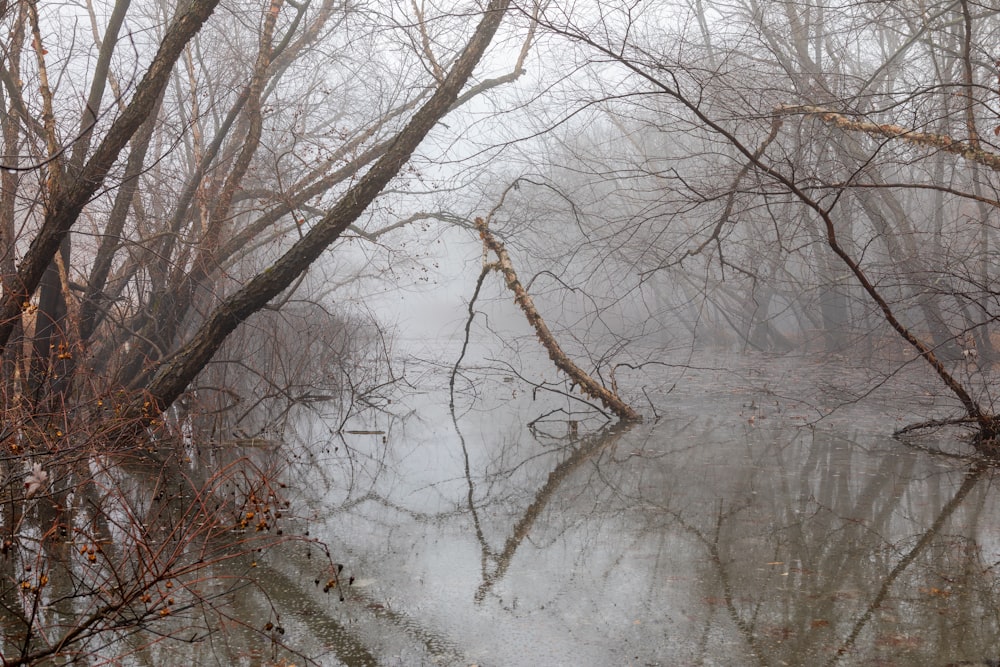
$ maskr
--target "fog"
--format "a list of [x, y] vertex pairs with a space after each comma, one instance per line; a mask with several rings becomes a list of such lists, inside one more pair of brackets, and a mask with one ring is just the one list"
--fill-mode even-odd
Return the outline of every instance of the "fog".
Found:
[[986, 2], [879, 3], [827, 0], [392, 3], [115, 0], [66, 5], [21, 0], [0, 5], [0, 351], [1, 659], [6, 664], [576, 664], [966, 664], [995, 660], [993, 471], [1000, 435], [997, 381], [998, 40], [997, 8]]

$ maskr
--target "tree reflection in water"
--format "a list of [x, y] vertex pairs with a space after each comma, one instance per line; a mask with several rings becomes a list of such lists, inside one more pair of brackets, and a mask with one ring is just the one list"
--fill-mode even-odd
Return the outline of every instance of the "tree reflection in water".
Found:
[[998, 623], [993, 562], [998, 551], [991, 467], [919, 453], [891, 439], [871, 437], [846, 424], [805, 429], [774, 418], [752, 427], [746, 420], [695, 415], [627, 429], [613, 428], [588, 435], [545, 436], [522, 429], [514, 410], [500, 419], [498, 409], [457, 416], [448, 434], [444, 416], [422, 409], [426, 421], [389, 427], [389, 445], [366, 458], [380, 463], [362, 483], [355, 469], [354, 488], [365, 488], [335, 504], [326, 530], [347, 542], [359, 566], [377, 581], [361, 601], [390, 600], [398, 626], [418, 626], [438, 636], [467, 661], [569, 660], [576, 664], [638, 663], [663, 664], [945, 664], [991, 656]]
[[[324, 420], [302, 421], [298, 437], [311, 448], [275, 450], [275, 467], [287, 466], [289, 512], [301, 517], [283, 527], [299, 540], [255, 559], [256, 568], [240, 559], [214, 565], [205, 580], [253, 580], [255, 585], [229, 588], [219, 617], [242, 622], [194, 643], [170, 648], [170, 659], [202, 664], [213, 655], [234, 656], [258, 664], [279, 664], [288, 646], [318, 664], [573, 664], [944, 665], [992, 658], [1000, 624], [996, 575], [1000, 546], [992, 467], [915, 450], [886, 437], [867, 435], [870, 415], [805, 427], [786, 410], [765, 414], [756, 406], [754, 425], [723, 395], [678, 398], [673, 416], [657, 423], [601, 430], [550, 423], [545, 432], [524, 426], [547, 408], [500, 386], [507, 394], [452, 416], [436, 394], [414, 395], [403, 419], [381, 414], [334, 441]], [[332, 553], [355, 585], [325, 592]], [[158, 646], [147, 661], [166, 654]]]

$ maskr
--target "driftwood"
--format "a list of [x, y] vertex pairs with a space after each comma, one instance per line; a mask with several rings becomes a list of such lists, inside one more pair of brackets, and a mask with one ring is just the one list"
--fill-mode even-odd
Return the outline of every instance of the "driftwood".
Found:
[[641, 415], [625, 402], [613, 391], [604, 386], [580, 368], [563, 352], [535, 306], [531, 297], [520, 282], [504, 245], [491, 234], [485, 221], [481, 218], [476, 218], [475, 223], [485, 247], [496, 255], [499, 261], [491, 266], [503, 274], [507, 286], [515, 295], [515, 302], [522, 310], [554, 364], [579, 386], [584, 394], [597, 401], [624, 421], [641, 421]]

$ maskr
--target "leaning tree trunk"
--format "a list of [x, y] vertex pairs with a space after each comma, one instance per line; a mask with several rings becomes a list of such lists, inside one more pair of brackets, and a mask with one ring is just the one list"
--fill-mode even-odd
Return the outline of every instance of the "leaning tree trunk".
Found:
[[362, 178], [342, 196], [320, 221], [272, 265], [257, 275], [214, 310], [187, 344], [157, 369], [146, 385], [147, 398], [137, 400], [130, 408], [131, 415], [152, 417], [166, 408], [184, 391], [236, 327], [288, 287], [358, 218], [404, 165], [426, 135], [450, 109], [491, 42], [509, 6], [509, 0], [491, 0], [478, 26], [449, 72], [431, 98], [418, 110], [382, 156]]
[[587, 396], [599, 401], [623, 421], [641, 421], [641, 415], [625, 402], [614, 392], [605, 387], [581, 369], [564, 353], [535, 306], [533, 300], [519, 280], [509, 256], [503, 244], [494, 237], [489, 230], [486, 222], [481, 218], [475, 218], [476, 227], [486, 247], [495, 253], [498, 258], [497, 268], [504, 276], [507, 286], [515, 295], [515, 301], [525, 314], [528, 321], [535, 330], [541, 343], [546, 349], [552, 362], [576, 383]]
[[105, 137], [79, 172], [55, 183], [55, 194], [46, 206], [44, 222], [20, 263], [15, 275], [10, 277], [0, 301], [0, 350], [6, 346], [21, 314], [23, 306], [38, 285], [44, 273], [86, 205], [101, 187], [120, 154], [142, 123], [146, 121], [168, 83], [175, 63], [185, 47], [214, 11], [219, 0], [195, 0], [177, 18], [167, 31], [144, 77], [137, 87], [132, 100], [113, 123]]

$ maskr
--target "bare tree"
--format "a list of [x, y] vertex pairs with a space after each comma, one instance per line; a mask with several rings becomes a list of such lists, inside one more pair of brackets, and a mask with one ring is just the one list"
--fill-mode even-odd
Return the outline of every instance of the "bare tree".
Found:
[[[547, 251], [542, 230], [560, 229], [561, 255], [572, 258], [558, 277], [566, 288], [607, 295], [588, 276], [613, 274], [615, 294], [637, 312], [655, 313], [648, 295], [670, 295], [662, 322], [679, 321], [695, 333], [713, 325], [731, 329], [751, 348], [780, 350], [809, 344], [818, 332], [827, 351], [855, 350], [860, 339], [868, 350], [891, 350], [895, 336], [936, 375], [961, 406], [962, 416], [927, 423], [965, 423], [977, 431], [977, 446], [991, 452], [998, 425], [993, 406], [996, 390], [979, 365], [992, 355], [991, 325], [996, 313], [989, 259], [996, 212], [995, 149], [983, 125], [994, 126], [996, 65], [988, 54], [997, 37], [992, 6], [969, 2], [935, 4], [922, 10], [899, 4], [750, 1], [733, 4], [692, 3], [685, 21], [653, 9], [611, 3], [595, 14], [554, 3], [541, 14], [542, 43], [560, 44], [569, 66], [553, 73], [546, 85], [567, 103], [560, 113], [541, 114], [536, 106], [529, 140], [560, 149], [533, 179], [563, 202], [557, 220], [526, 207], [511, 210], [509, 230], [539, 255]], [[629, 336], [627, 325], [617, 330], [619, 364], [645, 335]]]
[[[485, 92], [519, 78], [524, 56], [509, 73], [504, 53], [496, 59], [502, 74], [469, 84], [509, 10], [506, 0], [433, 11], [418, 5], [358, 7], [334, 0], [260, 2], [244, 13], [203, 0], [182, 3], [132, 2], [54, 6], [28, 0], [0, 7], [0, 24], [12, 40], [4, 45], [0, 72], [3, 143], [0, 214], [0, 338], [3, 408], [3, 566], [0, 576], [5, 664], [30, 664], [49, 659], [124, 650], [127, 635], [156, 628], [164, 636], [208, 632], [223, 607], [202, 586], [212, 567], [287, 543], [278, 521], [286, 511], [277, 477], [280, 460], [263, 428], [286, 417], [289, 406], [333, 400], [341, 393], [374, 403], [374, 391], [395, 379], [378, 366], [389, 356], [386, 337], [332, 297], [333, 287], [306, 275], [309, 268], [346, 232], [369, 243], [407, 218], [366, 213], [391, 182], [420, 176], [404, 172], [413, 153], [444, 116]], [[254, 441], [247, 455], [211, 441], [214, 410], [229, 411], [226, 423], [253, 431], [226, 443]], [[216, 362], [174, 411], [164, 413], [216, 358]], [[350, 364], [375, 358], [370, 368]], [[198, 417], [210, 426], [198, 434]]]
[[[170, 18], [161, 7], [119, 3], [109, 8], [88, 6], [79, 18], [87, 21], [94, 43], [89, 49], [56, 36], [63, 15], [28, 3], [2, 17], [20, 39], [8, 51], [4, 73], [5, 106], [4, 219], [7, 238], [0, 338], [9, 366], [5, 378], [8, 400], [52, 406], [123, 388], [146, 393], [162, 410], [183, 392], [234, 328], [285, 290], [300, 285], [304, 270], [354, 223], [400, 169], [440, 117], [476, 96], [520, 76], [531, 33], [512, 72], [463, 90], [506, 10], [503, 4], [489, 5], [467, 44], [446, 46], [468, 23], [461, 13], [434, 16], [414, 5], [415, 16], [395, 16], [403, 46], [414, 59], [402, 69], [396, 56], [379, 56], [395, 37], [381, 29], [388, 17], [327, 0], [319, 4], [263, 3], [256, 20], [234, 31], [232, 21], [208, 22], [215, 3], [195, 3]], [[121, 33], [145, 24], [162, 32], [143, 78], [114, 64], [115, 60], [146, 47]], [[71, 122], [73, 95], [64, 82], [77, 56], [97, 55], [85, 102]], [[354, 64], [340, 72], [320, 67], [330, 50]], [[49, 71], [49, 49], [62, 49], [59, 72]], [[383, 99], [371, 100], [374, 86], [383, 86]]]

